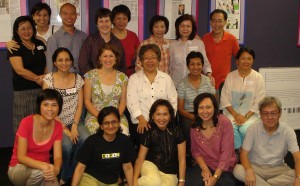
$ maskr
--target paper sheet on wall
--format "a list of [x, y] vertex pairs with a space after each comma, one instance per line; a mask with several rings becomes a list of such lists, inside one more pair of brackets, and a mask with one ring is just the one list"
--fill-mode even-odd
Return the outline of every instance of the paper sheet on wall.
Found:
[[266, 95], [276, 97], [281, 100], [282, 104], [282, 112], [281, 121], [289, 125], [295, 129], [300, 129], [300, 88], [299, 84], [300, 80], [300, 67], [284, 67], [280, 68], [278, 67], [276, 68], [260, 68], [259, 71], [262, 75], [265, 80], [266, 91]]
[[0, 0], [0, 23], [1, 27], [0, 42], [4, 42], [8, 41], [12, 39], [12, 30], [13, 24], [14, 22], [17, 17], [21, 16], [21, 10], [20, 1], [18, 0]]
[[192, 14], [192, 1], [182, 0], [165, 0], [164, 9], [164, 16], [168, 18], [169, 22], [169, 30], [167, 34], [166, 33], [165, 38], [172, 39], [176, 39], [176, 35], [175, 24], [176, 19], [180, 16], [184, 14]]

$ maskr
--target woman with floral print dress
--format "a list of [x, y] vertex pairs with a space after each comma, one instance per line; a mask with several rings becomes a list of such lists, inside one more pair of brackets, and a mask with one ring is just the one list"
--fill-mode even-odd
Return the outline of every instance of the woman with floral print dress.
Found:
[[115, 69], [116, 63], [118, 62], [119, 54], [118, 50], [112, 45], [106, 44], [100, 49], [98, 57], [99, 61], [99, 68], [94, 69], [90, 71], [85, 74], [84, 95], [84, 103], [86, 108], [88, 112], [85, 121], [85, 125], [89, 130], [91, 134], [96, 133], [99, 127], [97, 120], [97, 116], [100, 111], [105, 107], [112, 106], [117, 107], [121, 116], [121, 126], [123, 134], [129, 135], [128, 122], [126, 118], [123, 113], [125, 109], [126, 105], [126, 90], [128, 78], [125, 74]]

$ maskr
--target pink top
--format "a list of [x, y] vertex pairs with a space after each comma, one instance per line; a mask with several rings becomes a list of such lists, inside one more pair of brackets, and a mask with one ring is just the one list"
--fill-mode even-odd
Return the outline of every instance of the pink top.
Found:
[[62, 124], [56, 120], [55, 125], [51, 138], [46, 142], [48, 143], [40, 144], [36, 144], [33, 139], [33, 115], [29, 116], [25, 117], [21, 122], [15, 137], [13, 152], [9, 166], [13, 167], [14, 166], [19, 163], [17, 158], [18, 138], [20, 136], [27, 139], [27, 156], [33, 159], [40, 161], [49, 163], [49, 159], [50, 157], [49, 153], [53, 145], [56, 140], [62, 140], [62, 131], [63, 133]]
[[210, 138], [206, 138], [201, 132], [200, 128], [191, 128], [190, 134], [191, 140], [191, 148], [192, 154], [194, 158], [200, 157], [202, 156], [206, 162], [207, 166], [214, 170], [219, 168], [223, 171], [232, 171], [236, 163], [236, 158], [234, 148], [234, 139], [233, 128], [231, 123], [229, 119], [225, 116], [220, 114], [218, 119], [218, 123], [213, 134]]
[[125, 53], [126, 65], [126, 74], [129, 78], [135, 71], [135, 63], [137, 52], [137, 50], [140, 44], [140, 42], [136, 34], [133, 32], [129, 30], [127, 30], [127, 34], [126, 38], [120, 40], [124, 49]]

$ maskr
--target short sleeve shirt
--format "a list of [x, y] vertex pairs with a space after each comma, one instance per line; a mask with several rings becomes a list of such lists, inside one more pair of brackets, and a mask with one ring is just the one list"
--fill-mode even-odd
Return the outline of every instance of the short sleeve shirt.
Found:
[[120, 168], [123, 163], [127, 163], [136, 160], [136, 154], [133, 146], [129, 138], [123, 134], [118, 134], [114, 140], [110, 142], [106, 141], [100, 133], [96, 133], [88, 137], [80, 150], [77, 155], [77, 160], [82, 164], [86, 165], [85, 173], [86, 173], [94, 177], [101, 182], [107, 184], [111, 184], [116, 183], [119, 177], [120, 173]]
[[148, 148], [148, 152], [146, 158], [146, 160], [150, 161], [157, 166], [159, 170], [167, 174], [176, 174], [178, 171], [178, 150], [177, 145], [183, 143], [185, 139], [180, 129], [176, 126], [169, 126], [163, 131], [154, 125], [150, 130], [145, 133], [142, 138], [141, 145], [142, 145]]

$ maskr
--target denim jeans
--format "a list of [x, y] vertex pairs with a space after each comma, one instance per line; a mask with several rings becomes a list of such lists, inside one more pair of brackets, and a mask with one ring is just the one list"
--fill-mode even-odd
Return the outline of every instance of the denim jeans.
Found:
[[[75, 159], [78, 151], [79, 150], [86, 139], [86, 138], [90, 136], [90, 134], [88, 130], [83, 123], [84, 122], [80, 122], [77, 128], [79, 136], [76, 144], [73, 144], [70, 138], [64, 133], [63, 134], [62, 146], [63, 156], [63, 161], [61, 173], [61, 179], [65, 182], [67, 182], [69, 178], [71, 178], [75, 169], [77, 162]], [[71, 125], [70, 125], [66, 127], [70, 128], [68, 129], [71, 130]]]

